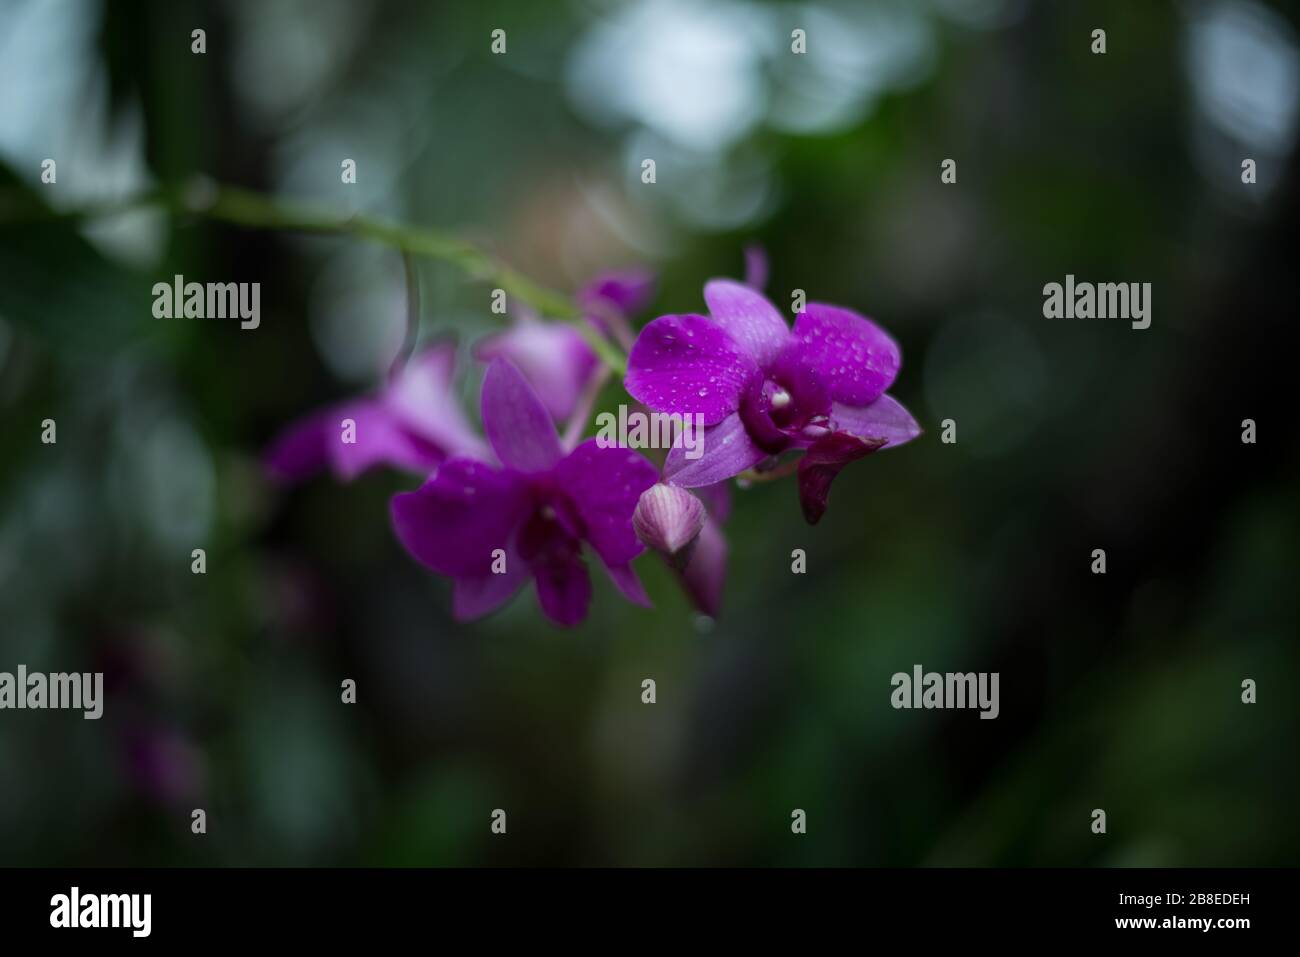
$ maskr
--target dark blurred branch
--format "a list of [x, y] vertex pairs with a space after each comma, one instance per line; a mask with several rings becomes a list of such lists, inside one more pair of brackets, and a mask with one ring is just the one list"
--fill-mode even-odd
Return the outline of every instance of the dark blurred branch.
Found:
[[511, 296], [527, 302], [546, 315], [573, 324], [603, 361], [621, 375], [625, 370], [625, 360], [618, 350], [586, 321], [571, 298], [544, 287], [500, 261], [479, 246], [435, 229], [408, 225], [362, 214], [347, 215], [322, 207], [198, 179], [185, 188], [157, 188], [118, 200], [90, 203], [64, 210], [51, 210], [22, 191], [0, 191], [0, 226], [57, 221], [82, 222], [149, 208], [161, 209], [174, 216], [195, 215], [219, 222], [254, 228], [333, 235], [353, 235], [395, 248], [408, 255], [432, 258], [456, 265], [472, 278], [493, 282]]
[[402, 259], [405, 278], [406, 298], [406, 327], [402, 346], [390, 367], [389, 374], [390, 381], [395, 380], [404, 368], [415, 348], [420, 322], [420, 304], [419, 277], [416, 270], [413, 256], [408, 252], [402, 252]]

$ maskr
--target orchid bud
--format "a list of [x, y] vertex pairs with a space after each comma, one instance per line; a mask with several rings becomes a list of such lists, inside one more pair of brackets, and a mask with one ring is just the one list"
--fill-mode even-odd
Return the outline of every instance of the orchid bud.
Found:
[[686, 566], [678, 571], [678, 579], [694, 606], [702, 613], [715, 619], [720, 611], [726, 574], [728, 547], [726, 538], [718, 524], [713, 518], [706, 517], [704, 525], [692, 548]]
[[633, 515], [632, 523], [637, 536], [643, 543], [664, 555], [678, 568], [684, 568], [704, 523], [705, 510], [701, 501], [688, 491], [678, 486], [659, 483], [652, 486], [641, 495]]

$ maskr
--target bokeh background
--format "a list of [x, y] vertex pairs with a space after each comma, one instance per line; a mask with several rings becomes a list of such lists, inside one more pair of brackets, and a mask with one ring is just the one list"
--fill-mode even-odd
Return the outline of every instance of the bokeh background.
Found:
[[[102, 721], [66, 712], [0, 712], [0, 864], [1246, 865], [1297, 861], [1297, 420], [1294, 351], [1299, 55], [1295, 6], [1240, 0], [1177, 3], [962, 1], [777, 3], [668, 0], [426, 3], [0, 0], [0, 192], [49, 205], [50, 222], [0, 225], [0, 670], [105, 670], [109, 691]], [[796, 287], [876, 317], [904, 346], [897, 394], [928, 430], [910, 447], [862, 461], [839, 477], [823, 524], [804, 525], [790, 479], [735, 493], [725, 610], [701, 620], [652, 556], [637, 562], [657, 608], [632, 608], [600, 580], [590, 621], [570, 632], [545, 624], [530, 592], [479, 624], [452, 623], [447, 585], [412, 562], [390, 534], [386, 500], [420, 477], [377, 471], [345, 486], [326, 476], [287, 491], [266, 482], [258, 455], [283, 425], [323, 403], [374, 387], [403, 340], [403, 271], [396, 252], [363, 242], [240, 229], [148, 210], [84, 223], [56, 214], [194, 176], [455, 231], [563, 292], [609, 266], [648, 264], [661, 274], [653, 314], [700, 310], [705, 279], [740, 274], [746, 244], [766, 247], [778, 304]], [[920, 663], [928, 670], [1001, 672], [1001, 717], [890, 708], [890, 676]], [[262, 325], [152, 319], [151, 285], [173, 276], [262, 283]], [[1069, 272], [1084, 280], [1153, 282], [1153, 325], [1043, 319], [1041, 287]], [[421, 339], [454, 330], [465, 347], [496, 326], [485, 287], [446, 264], [421, 259]], [[462, 380], [468, 409], [482, 373], [467, 355]], [[509, 837], [489, 834], [491, 809], [508, 810]], [[39, 184], [43, 158], [58, 159], [58, 185]], [[1090, 574], [1092, 548], [1108, 550], [1108, 574]], [[640, 183], [641, 158], [656, 158], [658, 184]], [[807, 810], [808, 835], [791, 835], [791, 809]], [[190, 574], [193, 547], [207, 548], [207, 575]], [[358, 160], [358, 183], [340, 184], [342, 158]], [[958, 184], [940, 184], [940, 162], [958, 160]], [[791, 549], [807, 550], [808, 574], [791, 575]], [[58, 445], [39, 443], [45, 417], [57, 419]], [[807, 30], [808, 54], [789, 53], [793, 28]], [[958, 422], [958, 444], [939, 443], [942, 419]], [[1107, 810], [1108, 834], [1090, 833], [1092, 808]], [[194, 807], [208, 811], [208, 834], [190, 834]], [[508, 54], [489, 54], [494, 28], [507, 30]], [[358, 681], [358, 704], [340, 703], [342, 679]], [[1258, 681], [1258, 704], [1240, 702], [1242, 679]], [[1241, 443], [1241, 419], [1258, 422], [1258, 444]], [[645, 677], [658, 681], [658, 704], [640, 703]], [[1107, 54], [1090, 53], [1092, 29], [1107, 30]], [[206, 29], [207, 54], [190, 53], [192, 29]], [[1244, 157], [1258, 162], [1258, 183], [1241, 184]]]

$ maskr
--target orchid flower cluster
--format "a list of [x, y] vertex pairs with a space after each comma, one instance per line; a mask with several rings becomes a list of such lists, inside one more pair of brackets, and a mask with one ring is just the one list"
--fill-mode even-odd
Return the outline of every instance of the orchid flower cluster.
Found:
[[455, 342], [437, 340], [393, 373], [379, 392], [333, 405], [290, 426], [267, 450], [265, 462], [274, 478], [294, 482], [326, 468], [345, 481], [380, 465], [428, 476], [421, 486], [391, 499], [391, 522], [398, 540], [415, 560], [452, 580], [453, 614], [459, 620], [475, 619], [501, 607], [531, 580], [544, 615], [561, 627], [584, 621], [593, 595], [584, 544], [628, 601], [651, 605], [632, 563], [649, 547], [666, 561], [695, 608], [712, 618], [720, 611], [728, 548], [723, 529], [730, 511], [729, 483], [736, 478], [774, 478], [794, 471], [803, 515], [812, 524], [824, 515], [833, 478], [850, 462], [915, 438], [921, 430], [907, 409], [885, 392], [897, 375], [902, 357], [897, 343], [874, 322], [846, 308], [809, 302], [791, 327], [760, 291], [766, 263], [751, 256], [747, 283], [715, 278], [703, 288], [708, 314], [660, 315], [634, 336], [631, 321], [653, 296], [654, 277], [639, 269], [607, 274], [587, 285], [576, 298], [584, 324], [628, 353], [624, 385], [630, 396], [652, 412], [694, 418], [704, 424], [703, 455], [687, 456], [679, 441], [658, 466], [639, 451], [580, 436], [608, 368], [575, 327], [522, 315], [511, 328], [477, 343], [472, 354], [486, 365], [480, 400], [482, 436], [473, 428], [455, 398]]

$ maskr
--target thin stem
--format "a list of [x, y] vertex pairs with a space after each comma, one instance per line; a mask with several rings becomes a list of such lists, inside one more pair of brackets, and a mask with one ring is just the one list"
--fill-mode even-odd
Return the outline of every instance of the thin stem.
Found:
[[406, 254], [441, 260], [457, 266], [473, 278], [490, 281], [509, 294], [533, 305], [544, 314], [573, 324], [601, 359], [620, 375], [627, 371], [624, 356], [589, 324], [569, 297], [540, 285], [473, 243], [429, 227], [417, 227], [363, 214], [345, 215], [324, 207], [197, 179], [184, 190], [164, 186], [118, 200], [94, 203], [63, 210], [50, 210], [21, 192], [0, 192], [0, 224], [23, 224], [44, 221], [80, 221], [102, 218], [148, 208], [161, 208], [176, 216], [190, 214], [229, 224], [257, 228], [335, 235], [353, 235], [398, 249]]
[[595, 317], [605, 324], [611, 335], [619, 344], [625, 353], [630, 353], [636, 337], [627, 318], [621, 310], [603, 302], [594, 302], [587, 307]]
[[795, 459], [774, 466], [768, 469], [750, 469], [737, 475], [738, 480], [749, 483], [758, 483], [774, 481], [787, 476], [796, 471], [800, 461]]
[[564, 448], [571, 449], [575, 447], [585, 428], [595, 402], [608, 379], [611, 371], [610, 366], [603, 366], [591, 378], [583, 390], [567, 423], [562, 440]]

